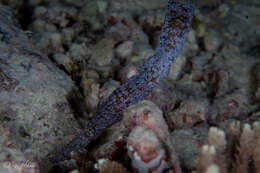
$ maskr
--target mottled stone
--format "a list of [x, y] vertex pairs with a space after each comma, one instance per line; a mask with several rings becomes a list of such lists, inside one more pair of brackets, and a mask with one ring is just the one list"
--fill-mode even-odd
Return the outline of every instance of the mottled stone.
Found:
[[205, 123], [208, 119], [210, 114], [209, 113], [210, 106], [207, 100], [203, 100], [195, 101], [190, 100], [190, 101], [183, 103], [174, 111], [170, 113], [168, 119], [170, 124], [172, 128], [177, 128], [188, 127], [190, 128], [196, 125], [201, 123]]
[[219, 17], [222, 18], [226, 17], [228, 14], [230, 10], [230, 8], [228, 4], [224, 3], [225, 4], [221, 4], [218, 8]]
[[179, 57], [171, 67], [169, 74], [169, 75], [168, 79], [170, 80], [174, 80], [174, 82], [177, 78], [178, 80], [178, 78], [182, 72], [182, 70], [186, 62], [186, 58], [181, 55]]
[[71, 58], [72, 60], [77, 61], [85, 61], [83, 60], [87, 58], [87, 54], [88, 50], [84, 44], [75, 44], [75, 43], [71, 45], [69, 50], [68, 54]]
[[64, 54], [58, 53], [56, 54], [54, 54], [53, 57], [54, 61], [58, 64], [57, 65], [65, 69], [68, 73], [72, 73], [73, 69], [73, 62], [71, 58]]
[[242, 89], [238, 90], [233, 91], [235, 92], [229, 94], [224, 97], [220, 97], [220, 98], [214, 100], [213, 105], [211, 108], [210, 119], [212, 120], [219, 119], [217, 120], [222, 120], [230, 118], [243, 118], [247, 117], [250, 112], [250, 105], [249, 94]]
[[142, 62], [146, 59], [154, 54], [154, 50], [153, 49], [149, 47], [150, 48], [141, 49], [138, 53], [137, 51], [138, 55], [132, 56], [132, 58], [128, 60], [129, 65], [131, 63], [138, 63]]
[[35, 43], [37, 47], [39, 47], [41, 51], [45, 52], [46, 53], [50, 53], [54, 51], [63, 52], [64, 50], [62, 44], [62, 35], [58, 32], [43, 32], [42, 34], [41, 32], [41, 36], [37, 42]]
[[117, 22], [117, 23], [109, 27], [106, 31], [106, 35], [112, 38], [117, 41], [122, 41], [126, 40], [130, 37], [132, 33], [130, 32], [132, 32], [130, 28], [124, 24], [120, 22]]
[[101, 137], [98, 143], [97, 142], [91, 151], [91, 152], [93, 156], [96, 160], [103, 158], [108, 158], [112, 160], [119, 159], [117, 158], [122, 158], [126, 156], [126, 155], [127, 154], [122, 152], [125, 151], [125, 147], [126, 141], [125, 142], [126, 129], [123, 125], [122, 123], [118, 123], [107, 129], [106, 134], [101, 136]]
[[260, 101], [260, 63], [258, 63], [254, 65], [252, 69], [252, 80], [253, 78], [252, 82], [253, 94], [253, 98], [254, 102], [259, 103]]
[[148, 37], [144, 32], [141, 27], [137, 27], [137, 28], [132, 30], [131, 32], [131, 36], [130, 36], [132, 41], [134, 41], [137, 46], [136, 46], [137, 48], [142, 49], [142, 48], [145, 44], [147, 47], [149, 43], [149, 39]]
[[83, 78], [81, 82], [81, 87], [83, 90], [85, 101], [86, 106], [88, 111], [90, 112], [94, 112], [95, 109], [96, 111], [96, 108], [99, 102], [99, 91], [100, 85], [97, 81], [93, 79], [89, 79], [83, 76]]
[[204, 127], [198, 128], [192, 128], [194, 129], [188, 128], [180, 129], [176, 129], [171, 133], [172, 145], [174, 146], [177, 153], [179, 157], [183, 170], [191, 170], [186, 172], [189, 172], [195, 169], [197, 165], [198, 153], [199, 155], [201, 145], [205, 139], [207, 135], [207, 129], [205, 125]]
[[114, 52], [113, 50], [115, 42], [113, 40], [109, 39], [101, 39], [92, 49], [91, 57], [90, 59], [90, 63], [99, 66], [103, 66], [110, 65], [113, 57], [114, 57]]
[[[18, 28], [10, 10], [6, 7], [0, 6], [0, 30], [2, 34], [2, 38], [0, 42], [0, 94], [0, 115], [1, 127], [5, 126], [2, 133], [7, 133], [10, 128], [10, 138], [5, 139], [5, 143], [0, 135], [0, 149], [6, 149], [7, 153], [12, 153], [11, 161], [28, 161], [36, 161], [40, 164], [42, 173], [47, 172], [49, 165], [45, 160], [47, 155], [57, 147], [70, 139], [78, 131], [79, 126], [73, 116], [71, 108], [66, 97], [67, 97], [74, 87], [72, 80], [63, 72], [56, 67], [53, 63], [34, 46], [30, 43], [23, 31]], [[5, 156], [0, 161], [6, 160]], [[12, 145], [5, 145], [7, 143], [14, 144]]]
[[100, 14], [104, 14], [106, 10], [108, 7], [108, 2], [105, 0], [99, 0], [95, 3], [97, 3], [98, 11]]
[[132, 77], [136, 75], [138, 75], [138, 67], [136, 65], [132, 65], [130, 64], [126, 66], [120, 71], [120, 78], [122, 82], [124, 82], [131, 78]]
[[223, 41], [219, 38], [220, 36], [215, 32], [217, 31], [212, 30], [211, 29], [205, 37], [204, 36], [203, 42], [204, 40], [204, 45], [207, 51], [217, 51], [222, 42]]
[[41, 19], [36, 19], [38, 20], [35, 20], [30, 24], [29, 29], [33, 31], [38, 33], [51, 32], [57, 32], [58, 29], [57, 28], [54, 24], [50, 23], [48, 23], [45, 21]]
[[120, 82], [113, 80], [111, 80], [107, 82], [101, 87], [100, 92], [99, 99], [100, 97], [100, 102], [103, 102], [104, 100], [105, 99], [118, 87], [120, 86]]
[[110, 10], [113, 11], [122, 11], [137, 12], [141, 13], [144, 10], [152, 10], [160, 8], [165, 8], [167, 5], [167, 0], [163, 0], [159, 1], [155, 0], [151, 0], [135, 1], [137, 0], [132, 1], [116, 0], [112, 1], [111, 0], [111, 5]]
[[119, 45], [118, 46], [115, 51], [117, 56], [122, 59], [124, 59], [130, 57], [133, 52], [134, 44], [134, 42], [132, 41], [126, 41], [121, 44]]

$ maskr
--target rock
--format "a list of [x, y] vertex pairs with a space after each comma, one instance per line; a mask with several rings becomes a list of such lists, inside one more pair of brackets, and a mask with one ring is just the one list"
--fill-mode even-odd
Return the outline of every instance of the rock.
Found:
[[171, 68], [169, 74], [168, 79], [171, 80], [175, 81], [177, 78], [178, 80], [178, 78], [182, 72], [182, 70], [186, 62], [186, 57], [185, 57], [181, 55], [176, 59], [176, 60], [174, 64], [171, 65]]
[[102, 20], [101, 21], [100, 17], [96, 16], [84, 16], [84, 18], [80, 19], [84, 21], [85, 19], [90, 26], [91, 30], [95, 31], [99, 31], [103, 29], [104, 28], [104, 24]]
[[253, 94], [253, 99], [255, 103], [259, 103], [260, 101], [260, 63], [257, 63], [257, 65], [256, 63], [252, 69], [252, 80], [253, 78], [252, 82]]
[[[2, 133], [8, 133], [10, 128], [10, 138], [7, 138], [6, 142], [2, 142], [3, 135], [0, 136], [0, 149], [7, 148], [12, 157], [7, 156], [10, 161], [23, 160], [35, 161], [40, 163], [41, 173], [47, 172], [50, 165], [46, 158], [54, 149], [69, 141], [79, 130], [79, 126], [74, 117], [69, 103], [67, 97], [74, 87], [72, 80], [66, 74], [60, 70], [45, 56], [40, 53], [37, 48], [30, 43], [23, 31], [18, 28], [15, 20], [9, 8], [0, 5], [0, 28], [1, 32], [0, 51], [0, 113], [1, 117], [0, 122], [1, 126], [5, 126]], [[6, 157], [1, 157], [1, 161], [6, 160]], [[15, 144], [6, 146], [6, 143]]]
[[85, 79], [95, 79], [97, 80], [101, 77], [99, 75], [95, 70], [91, 69], [87, 69], [87, 70], [83, 72], [82, 76], [82, 80]]
[[120, 72], [120, 78], [123, 84], [124, 81], [125, 82], [130, 78], [138, 74], [138, 67], [136, 65], [132, 65], [130, 64], [124, 67], [123, 68]]
[[158, 9], [156, 13], [154, 12], [143, 15], [138, 18], [138, 20], [143, 30], [147, 35], [148, 36], [153, 48], [157, 48], [156, 47], [159, 42], [160, 35], [162, 26], [164, 21], [164, 17], [165, 13]]
[[105, 82], [105, 84], [101, 87], [100, 92], [100, 96], [99, 96], [101, 104], [104, 100], [104, 99], [108, 97], [116, 88], [120, 86], [120, 82], [113, 80], [109, 80], [111, 81]]
[[[36, 19], [38, 20], [35, 20], [30, 24], [29, 29], [37, 33], [52, 32], [57, 32], [58, 29], [57, 28], [54, 24], [50, 23], [48, 23], [45, 21], [41, 19]], [[36, 39], [37, 41], [39, 40], [37, 39]]]
[[229, 5], [224, 3], [225, 4], [221, 4], [218, 8], [219, 17], [222, 18], [226, 17], [228, 14], [230, 10], [230, 9]]
[[6, 5], [7, 5], [13, 9], [17, 9], [16, 10], [20, 8], [22, 8], [22, 6], [23, 6], [25, 2], [24, 1], [16, 0], [9, 0], [7, 1], [1, 1], [1, 4]]
[[144, 60], [149, 58], [149, 57], [154, 55], [154, 50], [150, 47], [147, 48], [147, 47], [143, 49], [141, 47], [140, 50], [136, 52], [138, 54], [129, 59], [127, 63], [142, 63]]
[[49, 54], [55, 51], [56, 52], [63, 52], [64, 50], [62, 44], [62, 35], [58, 32], [44, 32], [40, 34], [42, 35], [41, 36], [36, 42], [36, 46], [40, 48], [40, 50], [48, 54]]
[[73, 42], [72, 41], [75, 37], [77, 33], [75, 32], [75, 28], [70, 28], [72, 27], [68, 28], [64, 28], [62, 31], [62, 33], [63, 41], [68, 44], [69, 43]]
[[209, 116], [209, 110], [210, 106], [207, 100], [194, 101], [190, 100], [189, 102], [183, 103], [174, 111], [170, 113], [169, 112], [169, 117], [168, 117], [170, 122], [167, 124], [169, 124], [173, 127], [171, 128], [177, 128], [188, 127], [190, 128], [200, 123], [206, 122], [208, 120]]
[[126, 145], [125, 139], [125, 135], [127, 130], [125, 128], [122, 124], [123, 123], [117, 123], [106, 129], [106, 133], [102, 135], [101, 135], [97, 143], [96, 142], [91, 151], [92, 154], [95, 159], [98, 160], [102, 158], [107, 158], [113, 160], [126, 157], [125, 148], [125, 143]]
[[46, 7], [42, 6], [39, 6], [35, 7], [35, 8], [33, 13], [35, 14], [33, 14], [35, 18], [39, 18], [40, 16], [45, 15], [48, 11]]
[[59, 53], [53, 55], [53, 59], [57, 64], [58, 65], [65, 69], [68, 73], [72, 73], [73, 69], [73, 63], [71, 59], [67, 56], [63, 54]]
[[174, 95], [172, 91], [172, 82], [165, 81], [157, 87], [153, 89], [153, 90], [149, 96], [146, 98], [156, 104], [162, 111], [166, 113], [173, 109], [174, 105], [175, 105], [176, 101], [174, 97]]
[[87, 51], [88, 51], [85, 45], [84, 44], [80, 44], [72, 43], [74, 44], [70, 45], [70, 48], [68, 54], [71, 58], [73, 60], [77, 62], [81, 62], [85, 60], [87, 57]]
[[188, 171], [186, 172], [192, 172], [197, 165], [197, 158], [200, 151], [201, 143], [206, 140], [205, 139], [207, 135], [207, 130], [209, 130], [205, 127], [200, 127], [202, 128], [197, 128], [193, 129], [189, 128], [179, 129], [175, 129], [171, 134], [172, 144], [175, 148], [175, 152], [176, 151], [178, 155], [183, 169]]
[[146, 14], [143, 15], [138, 18], [139, 23], [143, 28], [145, 25], [149, 25], [149, 26], [154, 28], [159, 27], [158, 29], [160, 29], [162, 26], [164, 21], [165, 15], [162, 11], [157, 11], [156, 13], [152, 13]]
[[56, 2], [60, 0], [28, 0], [28, 4], [30, 4], [32, 6], [36, 6], [40, 4], [46, 4], [52, 2]]
[[197, 26], [197, 30], [196, 31], [198, 36], [201, 37], [205, 36], [207, 33], [207, 25], [203, 23], [202, 23]]
[[110, 4], [110, 11], [128, 11], [132, 13], [141, 13], [145, 10], [153, 10], [162, 8], [166, 8], [167, 6], [167, 0], [163, 0], [159, 1], [155, 0], [148, 0], [138, 1], [136, 0], [132, 1], [116, 0], [112, 0]]
[[117, 56], [122, 59], [124, 59], [130, 57], [133, 52], [134, 42], [132, 41], [126, 41], [124, 42], [117, 47], [115, 51]]
[[100, 40], [92, 49], [92, 51], [90, 61], [91, 64], [99, 66], [105, 66], [110, 65], [113, 57], [114, 57], [114, 53], [113, 49], [115, 44], [115, 41], [111, 39], [105, 39], [107, 38]]
[[206, 1], [202, 0], [199, 0], [195, 3], [197, 3], [199, 7], [212, 7], [217, 6], [223, 2], [220, 0], [210, 0]]
[[94, 112], [95, 111], [97, 106], [99, 102], [99, 92], [100, 84], [94, 79], [89, 79], [84, 76], [81, 82], [81, 87], [83, 90], [84, 95], [85, 99], [85, 103], [88, 111], [90, 112]]
[[[240, 49], [238, 46], [232, 44], [228, 44], [224, 46], [223, 51], [223, 60], [222, 60], [229, 72], [230, 78], [232, 81], [233, 82], [229, 84], [237, 88], [243, 88], [247, 90], [250, 90], [250, 78], [252, 67], [255, 63], [256, 62], [252, 59], [249, 59], [247, 55], [245, 55], [241, 54]], [[244, 68], [239, 68], [239, 67], [243, 67]]]
[[116, 161], [110, 161], [112, 160], [101, 158], [103, 159], [99, 159], [95, 165], [95, 169], [97, 169], [99, 173], [129, 173], [125, 167], [120, 163]]
[[79, 170], [73, 170], [68, 173], [80, 173]]
[[147, 35], [146, 35], [142, 29], [143, 28], [138, 27], [134, 29], [131, 31], [131, 40], [135, 42], [138, 47], [140, 46], [138, 45], [148, 45], [149, 43], [149, 39]]
[[221, 38], [220, 37], [216, 32], [217, 31], [211, 30], [210, 30], [206, 36], [205, 36], [203, 40], [204, 42], [204, 46], [207, 51], [217, 51], [222, 42]]
[[124, 41], [128, 39], [131, 35], [132, 33], [131, 29], [127, 26], [120, 22], [117, 23], [109, 27], [108, 28], [106, 31], [106, 35], [112, 38], [117, 41]]
[[183, 56], [187, 57], [188, 56], [196, 56], [200, 50], [199, 46], [199, 42], [197, 41], [196, 34], [195, 30], [191, 29], [187, 37], [187, 41], [186, 41], [182, 50], [180, 54]]
[[249, 99], [250, 95], [243, 89], [239, 89], [241, 90], [236, 90], [232, 93], [219, 98], [214, 100], [213, 105], [211, 108], [210, 115], [210, 120], [221, 120], [233, 118], [246, 118], [249, 114], [251, 112], [250, 108], [250, 104]]
[[92, 1], [88, 1], [87, 4], [86, 2], [83, 8], [81, 8], [79, 15], [80, 19], [81, 17], [84, 18], [84, 16], [96, 16], [98, 13], [98, 8], [97, 1], [90, 0]]
[[87, 2], [84, 0], [64, 0], [64, 4], [65, 3], [69, 5], [71, 5], [77, 7], [81, 7]]
[[[60, 28], [64, 28], [69, 26], [70, 22], [78, 17], [77, 9], [76, 8], [71, 6], [67, 6], [61, 3], [57, 3], [53, 2], [54, 3], [50, 3], [49, 6], [45, 7], [39, 7], [35, 8], [33, 17], [37, 20], [38, 19], [43, 19], [46, 23], [50, 23], [55, 25]], [[44, 15], [43, 13], [44, 11]]]
[[95, 3], [97, 3], [98, 11], [100, 14], [104, 14], [105, 13], [108, 6], [108, 2], [104, 0], [99, 0]]

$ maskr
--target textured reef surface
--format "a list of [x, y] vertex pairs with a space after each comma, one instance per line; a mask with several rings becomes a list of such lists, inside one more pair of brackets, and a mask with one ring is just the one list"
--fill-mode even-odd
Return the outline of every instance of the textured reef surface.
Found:
[[[0, 172], [83, 173], [136, 172], [148, 171], [153, 172], [172, 171], [176, 173], [233, 172], [259, 172], [260, 145], [259, 138], [260, 104], [260, 25], [259, 21], [260, 11], [260, 4], [258, 0], [194, 0], [194, 10], [191, 29], [189, 24], [191, 17], [191, 6], [185, 3], [192, 0], [72, 0], [0, 0]], [[56, 163], [50, 162], [50, 155]]]

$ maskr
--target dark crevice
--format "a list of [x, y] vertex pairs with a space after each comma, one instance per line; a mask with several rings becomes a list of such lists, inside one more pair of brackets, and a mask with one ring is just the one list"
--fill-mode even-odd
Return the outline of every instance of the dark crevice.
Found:
[[30, 24], [32, 21], [32, 17], [34, 8], [33, 7], [28, 5], [29, 4], [26, 0], [23, 5], [23, 6], [20, 7], [17, 11], [16, 17], [20, 24], [22, 29], [24, 30], [28, 30], [28, 28]]
[[88, 115], [85, 114], [87, 114], [87, 110], [85, 104], [84, 98], [80, 91], [76, 88], [72, 90], [67, 97], [67, 99], [70, 105], [72, 110], [73, 110], [73, 115], [74, 113], [75, 118], [84, 118]]

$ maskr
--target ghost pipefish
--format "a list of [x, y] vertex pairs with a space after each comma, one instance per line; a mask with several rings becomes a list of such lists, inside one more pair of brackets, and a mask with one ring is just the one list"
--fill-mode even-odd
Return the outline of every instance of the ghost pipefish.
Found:
[[70, 153], [73, 151], [77, 151], [82, 148], [87, 146], [92, 141], [103, 131], [108, 127], [120, 121], [122, 117], [122, 113], [125, 108], [142, 100], [147, 97], [154, 87], [158, 85], [160, 81], [164, 80], [168, 75], [171, 65], [176, 59], [183, 46], [191, 26], [194, 8], [194, 4], [190, 2], [185, 4], [169, 0], [166, 15], [159, 42], [154, 55], [148, 58], [140, 68], [137, 75], [131, 78], [118, 88], [99, 106], [98, 106], [96, 114], [90, 122], [88, 127], [84, 129], [69, 143], [64, 147], [62, 151], [49, 158], [54, 163], [70, 159]]

